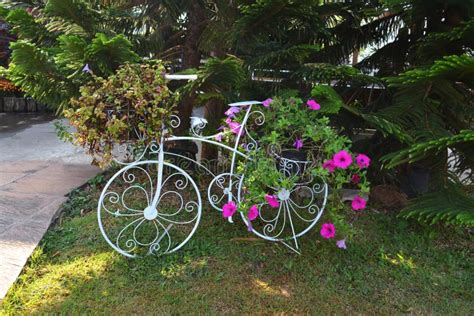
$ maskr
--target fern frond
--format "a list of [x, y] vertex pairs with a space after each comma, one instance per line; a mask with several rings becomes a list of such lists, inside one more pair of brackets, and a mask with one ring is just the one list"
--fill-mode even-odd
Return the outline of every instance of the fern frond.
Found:
[[474, 146], [474, 130], [462, 130], [459, 134], [447, 137], [437, 139], [426, 142], [414, 144], [408, 148], [385, 156], [381, 160], [388, 163], [386, 168], [392, 168], [405, 162], [413, 163], [429, 156], [435, 155], [448, 148], [459, 144], [470, 143]]
[[[237, 91], [245, 77], [245, 73], [242, 67], [242, 61], [234, 57], [228, 57], [224, 59], [214, 58], [209, 59], [206, 63], [197, 70], [198, 79], [189, 83], [182, 88], [183, 93], [191, 93], [198, 90], [203, 92], [206, 96], [201, 96], [201, 99], [208, 99], [215, 98], [222, 99], [222, 96], [226, 97], [225, 101], [231, 101], [230, 92]], [[221, 94], [221, 96], [217, 96], [217, 94]]]
[[474, 227], [474, 198], [471, 192], [467, 191], [465, 187], [459, 185], [454, 183], [449, 183], [447, 186], [435, 192], [426, 194], [410, 201], [408, 206], [400, 212], [400, 216], [408, 219], [412, 218], [430, 225], [442, 222], [450, 224]]
[[79, 86], [74, 85], [71, 81], [64, 77], [51, 58], [46, 51], [40, 49], [31, 43], [23, 41], [18, 41], [11, 44], [12, 51], [12, 55], [8, 73], [8, 78], [29, 95], [49, 107], [61, 109], [67, 106], [68, 99], [79, 92]]
[[85, 51], [87, 47], [87, 42], [81, 37], [74, 35], [62, 35], [58, 37], [59, 47], [59, 52], [54, 58], [56, 63], [59, 67], [67, 69], [73, 72], [80, 70], [85, 64]]
[[90, 8], [85, 1], [79, 0], [48, 0], [44, 9], [44, 12], [46, 16], [54, 18], [48, 28], [53, 31], [67, 32], [67, 30], [77, 32], [73, 34], [84, 33], [92, 34], [96, 33], [93, 26], [97, 25], [97, 21], [98, 13]]
[[53, 34], [49, 34], [42, 24], [38, 23], [35, 18], [22, 9], [9, 10], [5, 20], [12, 26], [12, 32], [17, 35], [20, 39], [27, 40], [36, 41], [45, 37], [54, 38]]
[[118, 35], [109, 39], [105, 34], [98, 33], [85, 50], [85, 60], [96, 73], [107, 75], [112, 74], [122, 63], [138, 61], [139, 57], [132, 49], [131, 43], [122, 35]]
[[435, 61], [433, 65], [425, 69], [419, 68], [407, 71], [397, 77], [387, 78], [390, 86], [393, 87], [409, 86], [417, 84], [421, 84], [440, 79], [445, 80], [460, 80], [474, 83], [474, 57], [464, 54], [466, 55], [460, 55], [444, 56], [442, 59]]

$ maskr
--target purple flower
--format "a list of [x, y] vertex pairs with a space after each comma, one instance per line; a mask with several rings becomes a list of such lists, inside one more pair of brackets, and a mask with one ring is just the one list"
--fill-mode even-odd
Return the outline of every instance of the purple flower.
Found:
[[236, 114], [240, 112], [240, 108], [238, 107], [230, 107], [225, 113], [226, 116], [230, 118], [233, 118], [235, 115]]
[[303, 147], [303, 143], [302, 139], [297, 138], [294, 143], [293, 146], [297, 149], [295, 150], [299, 150]]
[[330, 223], [324, 223], [321, 228], [320, 233], [323, 238], [328, 239], [335, 237], [336, 231], [334, 224]]
[[360, 182], [361, 178], [358, 174], [353, 174], [351, 180], [354, 184], [358, 184]]
[[231, 201], [223, 205], [222, 210], [223, 216], [226, 218], [233, 216], [237, 209], [235, 202]]
[[232, 132], [232, 133], [237, 134], [243, 135], [243, 130], [240, 123], [236, 122], [229, 122], [228, 124]]
[[360, 196], [358, 195], [354, 197], [351, 204], [353, 210], [358, 211], [362, 210], [366, 208], [366, 205], [367, 201], [363, 198]]
[[333, 156], [333, 160], [334, 164], [337, 168], [346, 169], [351, 165], [352, 161], [352, 157], [347, 151], [343, 150], [341, 150]]
[[315, 101], [316, 100], [309, 99], [307, 102], [307, 106], [312, 110], [320, 110], [321, 107], [320, 104]]
[[264, 106], [265, 107], [269, 107], [269, 106], [273, 101], [273, 99], [269, 98], [265, 100], [262, 102], [263, 107]]
[[331, 173], [336, 169], [336, 167], [332, 159], [331, 160], [327, 160], [323, 163], [322, 167], [326, 169]]
[[86, 72], [90, 74], [92, 74], [92, 70], [90, 69], [89, 64], [87, 64], [83, 67], [82, 72]]
[[356, 162], [360, 169], [366, 168], [369, 167], [371, 159], [367, 156], [363, 154], [359, 154], [356, 158]]
[[338, 248], [343, 249], [347, 249], [346, 242], [345, 244], [345, 239], [340, 240], [336, 241], [336, 244]]
[[278, 208], [280, 205], [280, 204], [276, 196], [274, 195], [272, 195], [266, 194], [265, 197], [266, 202], [270, 205], [270, 207], [274, 208]]
[[220, 133], [216, 134], [214, 138], [215, 138], [216, 141], [220, 142], [222, 141], [223, 133]]
[[252, 205], [249, 209], [248, 213], [248, 217], [250, 221], [251, 221], [255, 220], [258, 216], [259, 215], [259, 211], [257, 205]]

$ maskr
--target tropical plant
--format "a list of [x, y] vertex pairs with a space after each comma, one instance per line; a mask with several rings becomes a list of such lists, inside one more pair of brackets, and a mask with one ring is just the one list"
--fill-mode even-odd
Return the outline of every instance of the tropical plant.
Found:
[[90, 81], [90, 77], [87, 72], [93, 71], [96, 76], [106, 77], [111, 74], [123, 63], [137, 61], [139, 56], [132, 50], [132, 44], [122, 35], [114, 35], [113, 32], [101, 33], [103, 23], [102, 18], [90, 4], [80, 1], [64, 1], [50, 0], [45, 3], [39, 2], [34, 6], [30, 4], [28, 8], [20, 7], [2, 11], [7, 22], [11, 25], [13, 33], [19, 38], [10, 45], [12, 52], [7, 77], [28, 95], [43, 103], [59, 112], [68, 107], [68, 103], [71, 98], [79, 96], [79, 88]]

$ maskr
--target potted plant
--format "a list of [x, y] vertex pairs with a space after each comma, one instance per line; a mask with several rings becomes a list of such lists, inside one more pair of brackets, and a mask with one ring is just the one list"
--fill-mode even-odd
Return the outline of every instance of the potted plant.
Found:
[[114, 148], [132, 142], [136, 148], [146, 146], [154, 142], [158, 143], [163, 134], [168, 131], [162, 126], [168, 126], [175, 106], [176, 97], [167, 86], [166, 80], [164, 76], [165, 68], [161, 61], [151, 60], [145, 63], [137, 64], [124, 64], [112, 75], [105, 79], [94, 75], [91, 83], [81, 88], [81, 97], [71, 99], [70, 103], [71, 107], [64, 111], [65, 116], [76, 130], [71, 135], [75, 143], [86, 148], [88, 153], [94, 158], [94, 163], [102, 167], [106, 166], [112, 159]]
[[[352, 235], [352, 222], [366, 206], [369, 184], [366, 178], [366, 170], [370, 164], [370, 158], [361, 153], [350, 152], [351, 142], [347, 137], [340, 135], [337, 130], [330, 126], [330, 121], [320, 109], [325, 106], [312, 99], [305, 100], [295, 97], [284, 98], [275, 97], [266, 100], [257, 108], [253, 108], [245, 129], [242, 125], [246, 110], [230, 108], [226, 113], [227, 118], [217, 139], [232, 144], [240, 133], [241, 142], [255, 142], [252, 146], [241, 146], [239, 150], [246, 151], [250, 159], [240, 161], [238, 173], [244, 175], [242, 186], [243, 193], [238, 206], [225, 205], [223, 209], [224, 216], [229, 216], [233, 210], [243, 212], [250, 223], [256, 220], [261, 212], [268, 212], [269, 208], [277, 209], [290, 192], [296, 192], [294, 199], [309, 200], [304, 191], [298, 189], [313, 186], [315, 180], [328, 184], [330, 191], [325, 217], [327, 221], [321, 227], [322, 238], [330, 239], [338, 237], [337, 246], [345, 249], [345, 240]], [[348, 185], [359, 192], [353, 196], [349, 204], [343, 202], [342, 189]], [[294, 164], [281, 168], [281, 160]], [[251, 115], [265, 116], [265, 123]]]

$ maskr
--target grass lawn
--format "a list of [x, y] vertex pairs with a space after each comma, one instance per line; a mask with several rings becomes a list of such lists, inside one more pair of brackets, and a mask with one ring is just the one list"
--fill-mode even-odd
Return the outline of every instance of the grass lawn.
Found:
[[147, 257], [143, 259], [128, 259], [114, 252], [103, 239], [98, 228], [95, 208], [99, 189], [92, 187], [74, 192], [64, 207], [63, 215], [48, 232], [21, 275], [2, 303], [0, 314], [37, 313], [158, 313], [267, 314], [271, 313], [350, 314], [390, 314], [397, 313], [474, 315], [474, 273], [472, 237], [448, 229], [440, 230], [429, 229], [398, 219], [393, 215], [368, 211], [357, 221], [358, 233], [346, 251], [337, 249], [333, 243], [323, 242], [316, 229], [301, 239], [303, 255], [296, 255], [282, 245], [261, 241], [250, 235], [242, 223], [229, 224], [216, 212], [205, 208], [200, 226], [191, 241], [177, 253], [161, 257]]

